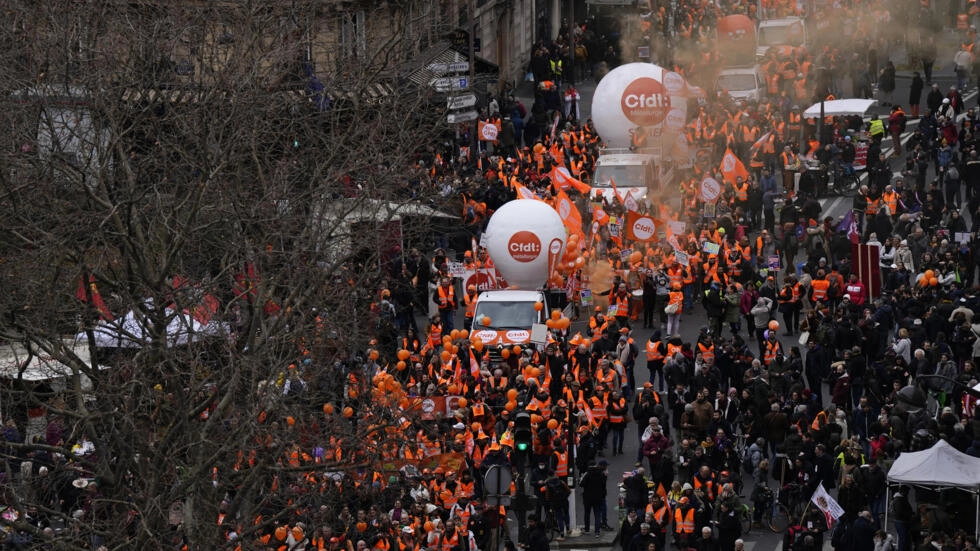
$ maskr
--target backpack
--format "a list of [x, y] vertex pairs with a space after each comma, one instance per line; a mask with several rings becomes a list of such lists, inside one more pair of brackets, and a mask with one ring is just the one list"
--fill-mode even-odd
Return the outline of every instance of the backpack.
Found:
[[753, 459], [753, 454], [751, 450], [746, 450], [743, 457], [742, 462], [742, 468], [745, 473], [750, 475], [754, 472]]
[[951, 163], [948, 167], [947, 172], [947, 178], [953, 180], [959, 180], [960, 176], [959, 172], [955, 164]]

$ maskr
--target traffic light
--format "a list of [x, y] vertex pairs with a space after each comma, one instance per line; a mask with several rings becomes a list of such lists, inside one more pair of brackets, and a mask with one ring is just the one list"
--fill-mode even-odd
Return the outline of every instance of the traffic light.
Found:
[[525, 411], [521, 411], [516, 415], [514, 423], [515, 425], [514, 435], [515, 449], [519, 452], [526, 452], [531, 449], [532, 439], [531, 414]]

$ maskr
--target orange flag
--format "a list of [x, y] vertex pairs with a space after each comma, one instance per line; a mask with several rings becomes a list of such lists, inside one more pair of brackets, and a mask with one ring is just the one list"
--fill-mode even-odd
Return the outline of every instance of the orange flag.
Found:
[[563, 221], [565, 226], [570, 234], [578, 234], [581, 242], [585, 243], [585, 237], [582, 230], [582, 219], [579, 210], [567, 195], [564, 190], [559, 189], [555, 199], [554, 207]]
[[520, 183], [516, 177], [511, 177], [511, 183], [515, 190], [519, 199], [534, 199], [539, 200], [539, 198], [530, 190], [527, 187]]
[[551, 172], [550, 176], [556, 188], [563, 190], [573, 187], [582, 194], [587, 195], [591, 193], [592, 187], [573, 177], [565, 167], [554, 167]]
[[730, 148], [726, 148], [721, 164], [720, 168], [724, 178], [725, 182], [734, 185], [736, 181], [736, 177], [740, 176], [744, 179], [748, 178], [749, 174], [742, 163], [734, 154]]

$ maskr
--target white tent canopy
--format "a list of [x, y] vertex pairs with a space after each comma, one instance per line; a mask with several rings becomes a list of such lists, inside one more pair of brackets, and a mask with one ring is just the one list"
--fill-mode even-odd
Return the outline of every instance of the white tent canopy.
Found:
[[[36, 349], [32, 355], [26, 347], [18, 343], [10, 343], [0, 347], [0, 379], [20, 379], [31, 382], [52, 380], [72, 376], [76, 371], [45, 352]], [[66, 339], [63, 343], [66, 349], [71, 351], [84, 363], [91, 366], [92, 362], [88, 344], [83, 340]]]
[[980, 488], [980, 458], [973, 457], [957, 450], [944, 440], [940, 440], [932, 447], [924, 451], [902, 453], [896, 460], [888, 473], [888, 481], [892, 483], [933, 487]]
[[[864, 116], [867, 111], [876, 101], [872, 99], [842, 99], [838, 100], [829, 100], [823, 102], [823, 117], [832, 116], [857, 115]], [[813, 118], [817, 118], [821, 116], [821, 103], [819, 102], [812, 105], [805, 110], [803, 116], [808, 119]]]
[[[95, 346], [103, 348], [139, 348], [150, 342], [152, 322], [142, 313], [135, 310], [113, 321], [100, 321], [93, 329]], [[223, 324], [215, 321], [205, 324], [198, 322], [190, 313], [176, 312], [168, 308], [166, 314], [169, 320], [166, 331], [167, 346], [180, 346], [196, 341], [205, 336], [221, 335], [224, 331]], [[86, 332], [77, 334], [77, 339], [86, 339]]]
[[[976, 495], [980, 492], [980, 459], [958, 451], [944, 440], [940, 440], [929, 449], [916, 452], [904, 452], [898, 456], [888, 473], [887, 480], [889, 485], [905, 485], [943, 489], [954, 488]], [[977, 528], [980, 529], [980, 501], [977, 502]], [[886, 493], [886, 500], [890, 499], [890, 493]]]

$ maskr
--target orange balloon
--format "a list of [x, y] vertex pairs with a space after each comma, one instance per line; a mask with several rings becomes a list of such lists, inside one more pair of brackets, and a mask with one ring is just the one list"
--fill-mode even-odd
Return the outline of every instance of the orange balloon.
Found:
[[457, 339], [459, 336], [459, 331], [455, 329], [453, 329], [450, 333], [450, 338], [453, 340]]
[[472, 432], [477, 432], [482, 428], [481, 424], [477, 422], [473, 422], [470, 427]]
[[555, 322], [558, 329], [563, 330], [568, 329], [571, 322], [569, 318], [563, 317]]
[[505, 404], [505, 409], [508, 411], [512, 411], [516, 408], [517, 404], [515, 401], [510, 401]]
[[478, 338], [471, 340], [471, 344], [474, 349], [478, 352], [482, 352], [484, 345], [483, 341]]
[[449, 395], [455, 395], [458, 393], [458, 389], [457, 385], [453, 384], [452, 384], [448, 386], [447, 391]]
[[927, 280], [931, 280], [935, 275], [935, 273], [933, 270], [929, 269], [924, 272], [924, 276]]
[[459, 408], [463, 408], [467, 407], [468, 403], [466, 399], [464, 398], [460, 398], [457, 403]]
[[630, 254], [629, 258], [629, 262], [632, 263], [636, 263], [642, 260], [643, 256], [641, 252], [639, 251], [635, 251]]
[[492, 322], [490, 317], [485, 315], [484, 315], [481, 320], [481, 324], [485, 326], [490, 326]]
[[553, 320], [557, 320], [561, 318], [562, 314], [561, 310], [557, 309], [553, 309], [551, 313], [551, 319]]
[[398, 361], [396, 365], [396, 369], [399, 371], [404, 371], [407, 367], [407, 365], [405, 361]]
[[512, 350], [515, 355], [519, 355], [522, 353], [522, 349], [520, 346], [516, 345], [512, 348]]
[[532, 424], [536, 424], [534, 425], [540, 424], [543, 420], [543, 419], [540, 415], [536, 414], [532, 414], [531, 419]]
[[550, 419], [547, 423], [547, 427], [552, 430], [554, 430], [558, 428], [559, 424], [559, 422], [555, 419]]
[[443, 350], [440, 355], [440, 359], [441, 358], [443, 362], [448, 362], [451, 360], [452, 356], [451, 352], [447, 350]]
[[278, 526], [275, 531], [275, 536], [279, 541], [283, 541], [287, 538], [288, 532], [287, 528], [284, 526]]
[[932, 286], [938, 286], [939, 282], [938, 278], [935, 277], [931, 277], [929, 280], [929, 285]]
[[534, 303], [534, 310], [537, 311], [542, 311], [544, 306], [543, 303], [539, 301]]
[[585, 258], [580, 256], [581, 257], [576, 258], [575, 263], [574, 261], [575, 266], [577, 269], [583, 267], [585, 264], [586, 259]]
[[529, 371], [529, 375], [534, 378], [536, 378], [540, 376], [540, 369], [536, 367], [532, 367], [527, 371]]
[[323, 412], [328, 415], [330, 415], [334, 413], [334, 406], [330, 403], [325, 403], [323, 406]]
[[770, 331], [776, 331], [779, 329], [780, 325], [778, 321], [776, 320], [772, 320], [768, 322], [768, 327]]
[[452, 342], [452, 338], [448, 335], [443, 335], [442, 340], [443, 346], [449, 346]]
[[408, 350], [402, 349], [397, 352], [397, 358], [402, 361], [408, 360], [409, 359], [411, 354]]
[[295, 420], [292, 416], [287, 416], [286, 421], [288, 426], [292, 427], [293, 426], [294, 426], [296, 421]]
[[453, 355], [457, 354], [459, 350], [459, 347], [455, 344], [451, 346], [450, 350]]
[[506, 394], [508, 401], [512, 402], [516, 402], [518, 395], [519, 394], [517, 389], [512, 388], [508, 390]]
[[582, 342], [583, 345], [587, 348], [591, 347], [591, 345], [592, 343], [590, 338], [585, 338]]
[[435, 528], [434, 524], [430, 521], [426, 521], [423, 526], [423, 529], [427, 532], [432, 532]]
[[506, 348], [505, 348], [500, 351], [500, 353], [502, 358], [507, 360], [510, 356], [510, 349]]
[[376, 350], [371, 350], [369, 354], [369, 359], [373, 360], [377, 360], [380, 356], [379, 352]]
[[547, 328], [551, 329], [555, 329], [555, 320], [549, 318], [545, 323]]
[[923, 277], [919, 279], [919, 285], [922, 287], [926, 287], [929, 285], [929, 281], [927, 278]]
[[346, 418], [350, 418], [353, 416], [354, 412], [353, 408], [349, 406], [344, 408], [343, 412], [343, 416]]
[[465, 329], [461, 329], [459, 333], [459, 338], [464, 339], [470, 338], [469, 337], [469, 331]]
[[574, 233], [569, 235], [567, 239], [567, 246], [570, 248], [575, 249], [574, 245], [579, 243], [580, 237], [578, 233]]
[[367, 529], [367, 523], [365, 522], [358, 522], [355, 526], [358, 532], [365, 532]]

